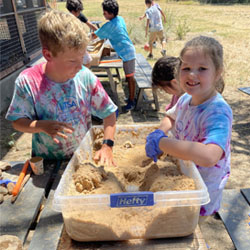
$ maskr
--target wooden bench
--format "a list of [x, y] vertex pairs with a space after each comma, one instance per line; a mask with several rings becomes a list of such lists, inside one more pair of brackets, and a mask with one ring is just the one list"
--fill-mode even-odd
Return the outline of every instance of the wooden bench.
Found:
[[249, 96], [250, 94], [250, 87], [240, 87], [242, 88], [237, 88], [244, 93], [248, 94]]
[[152, 83], [151, 78], [152, 68], [150, 64], [147, 61], [142, 54], [136, 54], [135, 69], [135, 74], [134, 76], [139, 90], [138, 92], [136, 105], [135, 110], [137, 110], [141, 108], [143, 104], [143, 99], [145, 95], [144, 91], [147, 89], [151, 89], [153, 98], [152, 100], [147, 100], [147, 102], [152, 103], [154, 103], [155, 107], [157, 111], [159, 110], [159, 106], [157, 94], [156, 89], [152, 88]]
[[44, 208], [41, 213], [39, 222], [36, 228], [31, 241], [29, 245], [28, 250], [40, 250], [45, 249], [56, 250], [58, 246], [58, 242], [59, 242], [64, 225], [62, 213], [54, 211], [52, 208], [52, 204], [54, 196], [55, 191], [59, 183], [64, 170], [66, 166], [66, 161], [60, 167], [60, 171], [56, 171], [55, 174], [53, 184], [49, 193], [49, 195], [45, 203]]
[[[37, 217], [39, 213], [42, 204], [52, 185], [51, 181], [51, 177], [53, 173], [53, 169], [57, 166], [57, 162], [44, 162], [44, 174], [39, 176], [33, 175], [31, 177], [24, 187], [14, 204], [11, 203], [11, 199], [7, 199], [0, 206], [0, 235], [13, 235], [18, 237], [24, 244], [26, 240], [28, 234], [31, 229], [35, 226]], [[13, 180], [17, 179], [22, 169], [24, 162], [11, 162], [12, 168], [5, 173], [6, 178]]]
[[218, 212], [228, 232], [228, 233], [232, 240], [234, 245], [237, 250], [243, 250], [250, 249], [250, 188], [244, 189], [239, 190], [233, 189], [232, 190], [226, 189], [223, 191], [223, 197], [220, 210]]

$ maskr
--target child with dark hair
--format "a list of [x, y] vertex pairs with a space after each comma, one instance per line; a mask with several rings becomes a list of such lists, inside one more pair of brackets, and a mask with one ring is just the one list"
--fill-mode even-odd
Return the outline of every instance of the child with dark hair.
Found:
[[80, 19], [80, 21], [84, 22], [91, 30], [97, 30], [97, 27], [90, 22], [88, 20], [86, 16], [82, 13], [81, 12], [84, 8], [81, 0], [67, 0], [66, 4], [66, 8], [67, 8], [69, 12], [75, 16]]
[[[166, 21], [166, 17], [159, 4], [154, 2], [153, 0], [152, 1], [152, 5], [155, 5], [159, 10], [164, 19], [165, 23]], [[146, 17], [146, 13], [143, 14], [145, 15], [140, 16], [139, 19], [140, 20], [144, 19]]]
[[[89, 22], [85, 15], [82, 13], [81, 12], [83, 9], [83, 5], [81, 1], [82, 0], [67, 0], [66, 5], [66, 7], [70, 13], [74, 15], [76, 17], [82, 22], [86, 24], [87, 24], [90, 29], [94, 30], [98, 29], [90, 22]], [[89, 68], [92, 60], [92, 58], [88, 52], [86, 51], [83, 58], [83, 65]]]
[[165, 56], [161, 58], [155, 63], [155, 64], [152, 71], [152, 86], [155, 87], [159, 88], [163, 90], [167, 93], [172, 95], [171, 103], [166, 106], [166, 111], [173, 107], [177, 102], [179, 98], [184, 92], [181, 88], [178, 82], [175, 78], [176, 71], [178, 66], [180, 63], [180, 59], [176, 57], [169, 56]]
[[103, 10], [103, 16], [110, 22], [105, 23], [103, 26], [93, 33], [93, 37], [97, 36], [101, 39], [109, 39], [118, 56], [122, 59], [123, 63], [123, 67], [127, 81], [128, 81], [129, 95], [128, 101], [126, 106], [124, 107], [125, 111], [132, 110], [135, 106], [135, 82], [134, 78], [135, 66], [135, 48], [132, 42], [129, 37], [124, 19], [120, 16], [118, 16], [119, 6], [116, 0], [104, 0], [102, 4]]

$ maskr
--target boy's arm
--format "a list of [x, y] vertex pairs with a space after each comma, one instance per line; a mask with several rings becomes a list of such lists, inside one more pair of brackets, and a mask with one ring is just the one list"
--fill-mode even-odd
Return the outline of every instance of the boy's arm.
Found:
[[74, 130], [70, 123], [61, 122], [50, 120], [31, 120], [27, 118], [20, 118], [20, 119], [13, 121], [12, 124], [14, 128], [15, 129], [21, 132], [28, 133], [38, 133], [43, 132], [51, 136], [55, 143], [59, 143], [59, 140], [55, 137], [58, 136], [67, 139], [67, 135], [64, 133], [69, 133], [71, 134]]
[[98, 37], [93, 31], [91, 34], [91, 37], [93, 40], [97, 38]]
[[98, 29], [95, 25], [88, 21], [87, 20], [86, 24], [91, 30], [96, 31]]
[[112, 29], [112, 25], [110, 21], [109, 21], [104, 24], [98, 29], [97, 29], [93, 32], [95, 36], [94, 37], [94, 38], [99, 37], [101, 40], [106, 39], [110, 39], [110, 35], [113, 34]]
[[116, 127], [116, 116], [114, 111], [112, 114], [107, 117], [103, 119], [104, 125], [104, 139], [107, 139], [114, 140], [115, 131]]
[[146, 24], [145, 37], [147, 37], [149, 26], [149, 22], [150, 20], [148, 18]]
[[139, 17], [139, 20], [141, 20], [145, 18], [146, 16], [145, 12], [144, 15]]
[[161, 10], [163, 9], [159, 9], [162, 16], [163, 16], [164, 20], [165, 24], [166, 22], [166, 17], [163, 11]]
[[[107, 144], [103, 144], [101, 149], [97, 152], [94, 158], [94, 160], [98, 161], [102, 164], [107, 163], [105, 164], [111, 165], [115, 165], [114, 159], [113, 158], [112, 147], [108, 146]], [[114, 141], [114, 138], [116, 127], [115, 128], [116, 122], [116, 117], [115, 112], [103, 119], [104, 127], [104, 139], [108, 139]]]

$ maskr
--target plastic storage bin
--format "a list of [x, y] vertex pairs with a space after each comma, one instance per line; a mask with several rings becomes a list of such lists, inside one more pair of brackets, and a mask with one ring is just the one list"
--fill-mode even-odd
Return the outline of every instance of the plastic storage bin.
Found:
[[[66, 230], [69, 236], [76, 241], [104, 241], [136, 239], [146, 239], [187, 236], [194, 232], [198, 222], [199, 216], [200, 206], [209, 202], [209, 195], [206, 187], [198, 171], [192, 162], [185, 162], [180, 160], [180, 165], [182, 173], [192, 178], [195, 182], [197, 190], [176, 191], [146, 192], [124, 193], [119, 194], [83, 195], [81, 194], [73, 196], [67, 195], [67, 189], [72, 181], [72, 175], [74, 171], [74, 165], [80, 161], [92, 159], [93, 137], [93, 131], [100, 127], [96, 126], [91, 128], [84, 138], [68, 164], [54, 195], [53, 206], [54, 210], [62, 212]], [[128, 133], [128, 137], [131, 142], [141, 144], [145, 144], [146, 135], [155, 129], [155, 125], [135, 125], [119, 126], [118, 124], [117, 128], [115, 144], [122, 143], [119, 139], [119, 133]]]

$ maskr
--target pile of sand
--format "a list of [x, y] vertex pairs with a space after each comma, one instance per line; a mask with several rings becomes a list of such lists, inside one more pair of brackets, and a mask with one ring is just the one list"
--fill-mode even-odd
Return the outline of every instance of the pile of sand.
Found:
[[112, 166], [99, 166], [92, 162], [87, 161], [75, 166], [75, 173], [73, 174], [73, 178], [75, 186], [75, 190], [80, 193], [89, 194], [105, 194], [124, 192], [128, 191], [128, 186], [132, 186], [137, 187], [139, 191], [150, 191], [155, 192], [159, 191], [182, 190], [195, 190], [194, 180], [182, 174], [176, 160], [171, 157], [164, 155], [155, 163], [145, 155], [145, 145], [134, 145], [130, 142], [126, 142], [122, 145], [118, 145], [113, 147], [114, 158], [117, 165], [116, 167]]

